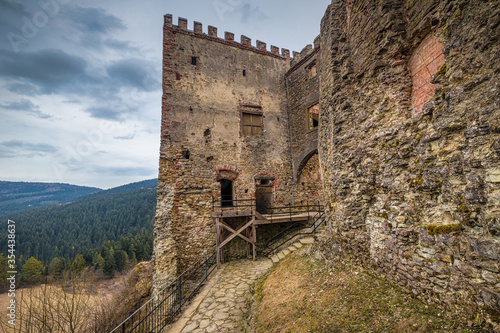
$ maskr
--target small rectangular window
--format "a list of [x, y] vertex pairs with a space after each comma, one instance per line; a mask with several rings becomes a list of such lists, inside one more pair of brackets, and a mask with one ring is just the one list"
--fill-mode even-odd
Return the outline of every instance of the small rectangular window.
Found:
[[317, 74], [317, 69], [316, 65], [314, 65], [310, 68], [309, 69], [308, 78], [310, 79], [316, 76]]
[[260, 135], [262, 132], [262, 114], [256, 114], [242, 112], [242, 133], [245, 135]]
[[191, 64], [195, 66], [197, 65], [197, 58], [195, 57], [191, 57]]
[[319, 125], [319, 104], [316, 104], [308, 108], [307, 113], [307, 123], [308, 131], [310, 131], [316, 129]]

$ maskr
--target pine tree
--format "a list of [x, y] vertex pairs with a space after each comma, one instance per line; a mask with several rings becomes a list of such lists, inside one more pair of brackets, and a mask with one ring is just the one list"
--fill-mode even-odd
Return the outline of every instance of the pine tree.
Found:
[[82, 272], [85, 267], [85, 260], [82, 254], [78, 254], [73, 262], [72, 266], [73, 271], [77, 273], [78, 274]]
[[94, 256], [93, 257], [93, 265], [96, 270], [99, 269], [103, 269], [105, 261], [101, 254], [99, 252], [95, 252]]
[[106, 256], [103, 268], [104, 273], [109, 277], [114, 277], [116, 266], [116, 264], [114, 256], [114, 249], [111, 247], [108, 252]]
[[116, 269], [121, 272], [125, 267], [127, 259], [128, 259], [127, 253], [125, 251], [117, 249], [114, 255], [115, 259]]
[[59, 277], [61, 274], [64, 268], [64, 264], [62, 260], [58, 257], [54, 257], [50, 263], [49, 266], [49, 274], [54, 276]]
[[29, 283], [33, 283], [37, 282], [42, 272], [43, 265], [40, 261], [33, 257], [30, 257], [22, 267], [21, 272], [21, 277], [23, 281]]
[[3, 253], [0, 253], [0, 285], [2, 286], [8, 284], [8, 282], [6, 279], [8, 278], [8, 274], [6, 273], [10, 270], [8, 267], [8, 262], [6, 257], [4, 257]]

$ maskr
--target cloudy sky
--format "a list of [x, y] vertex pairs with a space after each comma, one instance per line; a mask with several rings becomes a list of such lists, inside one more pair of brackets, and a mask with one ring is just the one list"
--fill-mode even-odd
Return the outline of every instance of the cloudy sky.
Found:
[[0, 180], [19, 181], [57, 182], [106, 188], [157, 177], [158, 167], [161, 100], [161, 57], [163, 14], [173, 14], [175, 25], [179, 16], [188, 19], [188, 28], [193, 29], [193, 21], [202, 22], [205, 34], [209, 24], [218, 27], [220, 38], [225, 30], [235, 33], [237, 41], [242, 33], [251, 38], [254, 46], [257, 39], [279, 47], [299, 51], [319, 34], [320, 21], [330, 0], [291, 1], [279, 0], [144, 0], [140, 1], [120, 0], [0, 0]]

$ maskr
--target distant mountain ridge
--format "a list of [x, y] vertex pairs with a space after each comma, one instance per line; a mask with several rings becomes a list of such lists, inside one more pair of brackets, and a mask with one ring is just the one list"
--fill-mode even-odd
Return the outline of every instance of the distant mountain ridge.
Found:
[[105, 190], [99, 188], [59, 183], [23, 182], [0, 181], [0, 216], [29, 209], [55, 204], [64, 204], [78, 200], [87, 199], [100, 196], [125, 192], [137, 189], [152, 188], [158, 185], [158, 179], [150, 179], [120, 186]]
[[151, 188], [156, 187], [158, 183], [158, 179], [157, 178], [151, 179], [132, 183], [116, 187], [110, 189], [104, 190], [86, 195], [79, 199], [87, 199], [104, 195], [112, 194], [116, 194], [120, 193], [134, 190], [139, 189]]
[[60, 183], [19, 182], [18, 182], [0, 181], [0, 215], [37, 207], [53, 204], [64, 203], [72, 201], [80, 197], [102, 191], [102, 189], [92, 187], [82, 186]]

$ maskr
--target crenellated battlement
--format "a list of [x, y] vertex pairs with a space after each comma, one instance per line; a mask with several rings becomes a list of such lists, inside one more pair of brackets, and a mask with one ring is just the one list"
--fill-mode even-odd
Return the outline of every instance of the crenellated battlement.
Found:
[[218, 28], [208, 24], [207, 33], [203, 33], [203, 24], [194, 20], [193, 26], [193, 30], [188, 30], [188, 20], [179, 16], [177, 25], [173, 25], [173, 16], [167, 13], [164, 17], [164, 28], [171, 29], [175, 31], [213, 40], [221, 43], [267, 55], [290, 60], [290, 51], [287, 49], [281, 48], [281, 54], [278, 46], [271, 45], [269, 50], [267, 49], [267, 45], [264, 41], [257, 40], [255, 46], [253, 46], [251, 38], [241, 34], [240, 42], [236, 42], [234, 33], [230, 32], [224, 32], [224, 38], [218, 38]]
[[317, 36], [314, 41], [314, 46], [311, 44], [306, 45], [301, 51], [302, 52], [293, 52], [293, 58], [290, 64], [292, 68], [297, 65], [303, 61], [305, 61], [311, 56], [315, 53], [319, 51], [320, 47], [320, 36]]

